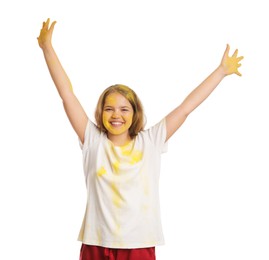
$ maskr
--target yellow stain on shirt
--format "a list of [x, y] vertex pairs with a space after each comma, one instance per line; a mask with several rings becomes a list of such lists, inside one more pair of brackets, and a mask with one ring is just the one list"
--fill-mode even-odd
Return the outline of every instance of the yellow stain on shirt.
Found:
[[101, 244], [102, 240], [102, 236], [101, 231], [99, 228], [97, 231], [97, 239], [99, 244]]
[[120, 207], [121, 206], [122, 198], [118, 189], [115, 183], [111, 183], [112, 195], [112, 199], [113, 203], [116, 207]]
[[133, 151], [130, 157], [131, 157], [131, 159], [130, 163], [133, 164], [137, 163], [142, 160], [142, 155], [144, 154], [140, 151], [136, 151], [138, 150], [134, 151]]
[[106, 169], [103, 167], [101, 167], [97, 172], [97, 176], [101, 177], [102, 176], [107, 173]]
[[115, 161], [112, 165], [113, 169], [115, 173], [119, 173], [120, 164], [119, 161]]
[[127, 145], [122, 147], [121, 148], [121, 152], [123, 156], [129, 157], [129, 160], [130, 164], [134, 164], [137, 163], [142, 160], [143, 154], [141, 151], [137, 150], [133, 150], [133, 146]]
[[122, 155], [126, 156], [130, 156], [130, 155], [132, 152], [133, 145], [133, 141], [129, 142], [127, 144], [120, 147], [121, 149], [121, 151]]
[[113, 235], [117, 237], [120, 235], [121, 231], [121, 227], [119, 223], [115, 223], [115, 227], [113, 231]]

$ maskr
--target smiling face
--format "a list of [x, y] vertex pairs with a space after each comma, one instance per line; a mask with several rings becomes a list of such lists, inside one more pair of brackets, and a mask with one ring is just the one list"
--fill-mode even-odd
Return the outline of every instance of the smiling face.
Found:
[[106, 97], [102, 113], [102, 120], [105, 127], [107, 131], [108, 138], [111, 140], [115, 140], [116, 137], [122, 143], [126, 142], [131, 139], [128, 131], [132, 124], [134, 111], [130, 102], [122, 95], [116, 92], [110, 94]]

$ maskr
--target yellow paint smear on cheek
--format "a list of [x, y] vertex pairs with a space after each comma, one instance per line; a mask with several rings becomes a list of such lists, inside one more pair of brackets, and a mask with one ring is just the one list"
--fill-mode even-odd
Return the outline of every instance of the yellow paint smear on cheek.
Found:
[[105, 127], [108, 132], [114, 134], [114, 135], [118, 135], [123, 133], [127, 131], [129, 131], [128, 130], [132, 124], [132, 115], [125, 116], [124, 118], [125, 122], [121, 127], [117, 128], [113, 127], [110, 123], [109, 121], [110, 119], [110, 115], [105, 112], [103, 112], [102, 119], [103, 123]]
[[101, 167], [97, 172], [97, 176], [101, 177], [102, 176], [107, 173], [106, 169], [103, 167]]

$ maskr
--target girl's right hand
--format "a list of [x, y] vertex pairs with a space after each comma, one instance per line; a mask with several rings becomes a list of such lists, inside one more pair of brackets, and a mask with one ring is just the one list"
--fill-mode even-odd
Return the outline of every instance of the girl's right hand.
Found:
[[56, 21], [54, 21], [49, 27], [50, 22], [50, 18], [48, 18], [46, 22], [43, 22], [43, 25], [41, 31], [40, 29], [40, 34], [38, 38], [38, 43], [40, 47], [40, 48], [44, 49], [43, 48], [49, 45], [51, 45], [51, 41], [52, 35]]

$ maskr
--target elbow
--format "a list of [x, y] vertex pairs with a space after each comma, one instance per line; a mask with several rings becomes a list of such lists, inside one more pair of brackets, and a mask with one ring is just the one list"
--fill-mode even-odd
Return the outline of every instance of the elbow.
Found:
[[187, 118], [190, 114], [190, 113], [193, 111], [189, 109], [185, 107], [186, 108], [182, 108], [181, 110], [181, 114], [183, 115], [181, 115], [184, 119], [188, 119]]

